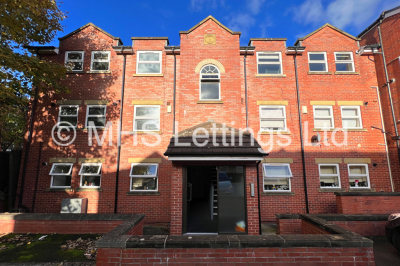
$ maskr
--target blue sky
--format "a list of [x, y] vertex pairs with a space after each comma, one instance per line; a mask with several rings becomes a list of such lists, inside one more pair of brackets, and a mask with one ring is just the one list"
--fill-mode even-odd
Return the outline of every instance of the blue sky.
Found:
[[[170, 45], [179, 45], [179, 31], [186, 31], [209, 15], [213, 16], [226, 26], [233, 30], [242, 32], [241, 45], [247, 45], [249, 38], [256, 38], [260, 37], [269, 38], [288, 38], [288, 45], [293, 45], [296, 39], [304, 36], [326, 23], [329, 23], [355, 36], [378, 18], [379, 14], [383, 11], [400, 5], [400, 0], [288, 0], [284, 1], [272, 0], [188, 0], [184, 1], [152, 0], [143, 1], [131, 0], [108, 1], [104, 0], [68, 0], [60, 4], [62, 10], [68, 13], [68, 18], [62, 22], [65, 27], [64, 32], [60, 32], [57, 37], [61, 37], [89, 22], [93, 23], [114, 36], [121, 38], [125, 45], [131, 45], [130, 37], [144, 37], [165, 36], [169, 37]], [[58, 40], [56, 39], [50, 44], [58, 47]]]

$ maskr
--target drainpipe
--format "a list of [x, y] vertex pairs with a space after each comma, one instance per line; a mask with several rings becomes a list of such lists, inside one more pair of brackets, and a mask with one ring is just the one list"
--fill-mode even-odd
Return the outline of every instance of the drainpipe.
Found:
[[39, 148], [38, 159], [36, 175], [35, 185], [33, 199], [31, 210], [32, 214], [34, 211], [36, 196], [38, 182], [40, 169], [40, 165], [42, 149], [42, 141], [40, 141], [39, 144]]
[[[26, 206], [22, 205], [24, 189], [24, 185], [25, 181], [27, 164], [28, 160], [29, 152], [32, 139], [33, 129], [33, 121], [35, 114], [35, 107], [37, 102], [38, 96], [38, 89], [39, 88], [35, 87], [35, 91], [34, 98], [32, 105], [31, 114], [28, 133], [28, 138], [27, 143], [25, 148], [25, 152], [23, 166], [21, 180], [21, 187], [19, 192], [18, 209], [19, 213], [21, 207], [26, 209], [28, 213], [28, 209]], [[40, 61], [41, 59], [36, 47], [36, 55], [37, 53]]]
[[174, 48], [172, 48], [172, 50], [174, 57], [174, 74], [173, 91], [173, 135], [175, 135], [175, 124], [176, 114], [175, 110], [176, 102], [176, 55], [174, 51]]
[[261, 213], [260, 198], [260, 194], [259, 183], [260, 185], [259, 176], [259, 165], [261, 162], [262, 161], [258, 161], [256, 164], [257, 170], [257, 186], [258, 192], [257, 190], [258, 200], [258, 210], [259, 226], [259, 234], [262, 235], [261, 218]]
[[373, 86], [370, 88], [376, 88], [377, 95], [380, 113], [382, 130], [383, 135], [384, 139], [386, 155], [389, 173], [390, 180], [391, 184], [391, 189], [393, 193], [394, 191], [394, 186], [392, 177], [390, 160], [387, 142], [386, 131], [382, 112], [381, 101], [379, 92], [379, 88], [377, 86]]
[[386, 64], [386, 60], [384, 50], [381, 33], [380, 26], [382, 23], [383, 18], [381, 16], [381, 19], [378, 26], [379, 39], [381, 47], [382, 54], [384, 67], [385, 75], [386, 79], [386, 83], [388, 91], [388, 94], [390, 102], [391, 110], [394, 126], [396, 137], [396, 141], [398, 156], [399, 162], [400, 164], [400, 149], [399, 140], [397, 139], [399, 135], [396, 123], [396, 119], [395, 114], [392, 97], [391, 93], [390, 82], [389, 78]]
[[118, 127], [118, 144], [117, 142], [118, 148], [117, 162], [116, 177], [115, 194], [115, 198], [114, 213], [117, 213], [118, 193], [119, 175], [120, 165], [121, 145], [121, 140], [122, 122], [123, 114], [124, 94], [125, 81], [126, 61], [126, 54], [123, 54], [124, 59], [123, 62], [122, 86], [121, 89], [121, 102], [120, 115], [120, 119]]
[[244, 74], [245, 90], [245, 97], [246, 113], [246, 131], [248, 128], [248, 103], [247, 86], [247, 81], [246, 66], [247, 48], [248, 50], [247, 46], [246, 48], [244, 58]]
[[296, 86], [297, 96], [298, 112], [299, 116], [300, 132], [301, 152], [302, 157], [303, 175], [304, 187], [305, 199], [306, 209], [306, 213], [309, 213], [309, 209], [308, 194], [307, 186], [305, 158], [304, 142], [303, 137], [302, 119], [301, 114], [300, 99], [299, 84], [298, 80], [297, 59], [297, 46], [295, 49], [294, 59], [295, 71]]

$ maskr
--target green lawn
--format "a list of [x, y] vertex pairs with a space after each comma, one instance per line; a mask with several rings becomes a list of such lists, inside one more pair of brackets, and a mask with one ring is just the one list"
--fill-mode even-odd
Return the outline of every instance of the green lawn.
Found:
[[[22, 235], [28, 237], [28, 240], [24, 241], [22, 246], [18, 246], [16, 245], [22, 241], [5, 242], [4, 240], [14, 238], [17, 234], [9, 234], [0, 238], [1, 243], [0, 244], [0, 263], [5, 262], [61, 262], [65, 261], [72, 262], [83, 262], [88, 261], [84, 255], [85, 250], [64, 250], [59, 246], [65, 245], [67, 240], [75, 240], [79, 238], [85, 240], [89, 239], [95, 240], [99, 235], [90, 234], [80, 235], [58, 235], [60, 234], [49, 235], [43, 240], [39, 242], [38, 238], [45, 234], [36, 234]], [[1, 249], [2, 245], [7, 245], [7, 249]], [[26, 243], [30, 242], [30, 244]]]

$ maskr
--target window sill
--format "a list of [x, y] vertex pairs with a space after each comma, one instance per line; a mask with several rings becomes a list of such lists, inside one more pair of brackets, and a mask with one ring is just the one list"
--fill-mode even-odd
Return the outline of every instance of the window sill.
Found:
[[262, 192], [261, 195], [264, 196], [294, 196], [295, 194], [295, 192]]
[[346, 189], [342, 188], [319, 188], [318, 191], [321, 192], [346, 192]]
[[199, 100], [198, 102], [197, 100], [197, 104], [223, 104], [223, 101], [208, 101], [204, 100], [203, 102], [203, 100]]
[[156, 191], [150, 192], [138, 192], [128, 191], [126, 194], [126, 195], [131, 196], [157, 196], [161, 195], [160, 192]]
[[70, 74], [83, 74], [86, 72], [84, 71], [68, 71], [65, 73]]
[[[108, 129], [105, 127], [99, 127], [97, 128], [90, 128], [92, 130], [101, 130], [102, 131]], [[79, 128], [80, 129], [76, 129], [78, 130], [86, 132], [88, 132], [89, 128]]]
[[274, 77], [285, 78], [286, 76], [286, 74], [256, 74], [255, 77]]
[[[162, 134], [162, 131], [130, 131], [129, 133], [131, 134], [144, 135], [158, 134]], [[149, 133], [151, 134], [148, 134]]]
[[46, 188], [45, 191], [56, 192], [71, 192], [74, 190], [71, 188]]
[[361, 188], [350, 188], [349, 187], [348, 192], [376, 192], [376, 189], [367, 188], [363, 188], [359, 187]]
[[111, 71], [86, 71], [86, 73], [91, 74], [111, 74]]
[[316, 72], [312, 71], [308, 71], [308, 74], [311, 75], [332, 75], [332, 72], [320, 72], [314, 71]]
[[325, 129], [317, 128], [313, 128], [312, 131], [315, 132], [325, 132], [323, 131], [331, 132], [335, 130], [336, 129]]
[[358, 75], [361, 73], [357, 72], [345, 72], [337, 71], [333, 73], [336, 75]]
[[93, 192], [98, 191], [96, 192], [101, 192], [104, 190], [101, 188], [86, 188], [83, 187], [75, 189], [75, 192]]
[[340, 131], [346, 132], [344, 131], [351, 132], [367, 132], [367, 129], [363, 128], [361, 129], [343, 129]]
[[133, 77], [162, 77], [165, 75], [163, 74], [133, 74]]
[[261, 135], [271, 135], [269, 134], [275, 135], [279, 135], [277, 134], [284, 135], [289, 135], [292, 133], [289, 131], [283, 131], [277, 132], [279, 131], [275, 131], [267, 132], [269, 131], [267, 131], [261, 132]]

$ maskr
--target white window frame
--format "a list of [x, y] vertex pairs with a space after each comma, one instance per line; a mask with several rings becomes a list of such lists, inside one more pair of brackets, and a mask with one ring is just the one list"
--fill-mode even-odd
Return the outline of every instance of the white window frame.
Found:
[[[137, 51], [136, 66], [136, 74], [149, 74], [147, 75], [156, 74], [162, 74], [162, 51]], [[140, 63], [144, 63], [142, 64], [149, 63], [153, 63], [151, 64], [159, 63], [160, 65], [160, 72], [158, 73], [140, 73], [138, 72], [139, 66]], [[144, 54], [142, 53], [155, 53], [159, 54], [159, 61], [139, 61], [140, 55], [140, 54]]]
[[[135, 105], [134, 108], [134, 112], [133, 127], [133, 131], [145, 131], [149, 132], [160, 131], [161, 123], [160, 105]], [[137, 107], [157, 107], [158, 109], [158, 115], [159, 125], [158, 129], [154, 130], [146, 130], [140, 129], [142, 130], [136, 129], [135, 128], [135, 120], [138, 119], [155, 119], [155, 117], [142, 117], [138, 118], [136, 117], [136, 113]]]
[[[336, 63], [351, 63], [352, 65], [352, 69], [354, 70], [350, 71], [340, 71], [338, 72], [355, 72], [355, 68], [353, 54], [352, 52], [334, 52], [335, 60], [335, 67], [336, 67]], [[337, 60], [336, 55], [337, 54], [350, 54], [351, 60]], [[338, 70], [336, 69], [337, 72]]]
[[[60, 125], [60, 122], [62, 127], [63, 125], [62, 123], [65, 123], [65, 121], [60, 121], [60, 117], [77, 117], [77, 125], [73, 127], [76, 128], [77, 128], [79, 120], [78, 121], [79, 117], [79, 105], [60, 105], [59, 107], [59, 111], [58, 122]], [[61, 112], [62, 107], [73, 107], [77, 108], [77, 114], [75, 115], [62, 115]], [[66, 124], [64, 125], [65, 127], [66, 125]]]
[[[328, 64], [327, 59], [327, 53], [325, 52], [308, 52], [308, 64], [309, 72], [329, 72]], [[310, 68], [309, 64], [311, 63], [325, 63], [326, 69], [326, 71], [311, 71]], [[324, 54], [325, 61], [324, 59], [324, 61], [316, 60], [310, 60], [310, 54]]]
[[[65, 54], [65, 62], [66, 66], [69, 62], [82, 62], [82, 70], [73, 70], [73, 69], [70, 71], [83, 71], [84, 63], [84, 52], [82, 51], [66, 51]], [[77, 59], [68, 59], [68, 54], [70, 53], [80, 53], [82, 54], [82, 58], [81, 60]]]
[[[51, 181], [50, 188], [71, 188], [71, 186], [57, 186], [53, 186], [53, 176], [71, 176], [71, 184], [72, 186], [72, 177], [73, 163], [53, 163], [52, 167], [49, 173], [49, 174], [51, 177]], [[55, 166], [57, 166], [58, 165], [69, 165], [70, 167], [70, 171], [67, 173], [52, 173], [52, 170], [53, 172]]]
[[[350, 177], [367, 177], [368, 186], [366, 187], [351, 187], [349, 183], [350, 190], [351, 189], [364, 189], [369, 188], [371, 187], [369, 173], [368, 164], [364, 164], [350, 163], [352, 164], [347, 164], [348, 168], [348, 172], [349, 182], [350, 184]], [[350, 174], [350, 166], [354, 166], [352, 165], [361, 166], [365, 166], [366, 172], [366, 174]]]
[[[220, 70], [216, 65], [210, 64], [206, 64], [208, 65], [204, 65], [200, 70], [199, 81], [199, 100], [202, 101], [220, 101], [221, 99], [221, 81]], [[218, 86], [219, 94], [218, 99], [202, 99], [201, 96], [201, 84], [204, 83], [218, 83], [216, 82], [207, 82], [207, 78], [204, 78], [203, 80], [202, 76], [203, 74], [201, 73], [203, 69], [204, 68], [208, 66], [212, 66], [215, 67], [218, 71], [218, 78], [216, 79], [219, 79]], [[210, 78], [210, 80], [214, 80], [212, 79]]]
[[[102, 128], [106, 127], [107, 122], [106, 120], [106, 116], [107, 106], [105, 105], [87, 105], [85, 127], [88, 128], [89, 128], [88, 122], [88, 118], [91, 117], [104, 117], [105, 119], [105, 125], [103, 126], [95, 126], [92, 128]], [[92, 107], [104, 107], [104, 115], [89, 115], [89, 109]]]
[[[102, 163], [82, 163], [79, 173], [80, 177], [80, 187], [83, 188], [100, 188], [101, 186], [102, 173], [101, 175], [102, 168]], [[86, 186], [82, 185], [82, 180], [83, 176], [100, 176], [100, 185], [98, 186]], [[96, 173], [82, 173], [82, 170], [84, 166], [100, 166], [98, 172]]]
[[[283, 75], [283, 69], [282, 56], [281, 52], [263, 51], [265, 52], [258, 52], [256, 53], [257, 59], [257, 74], [261, 75]], [[270, 64], [275, 65], [279, 64], [280, 66], [280, 73], [278, 74], [265, 74], [261, 73], [261, 74], [258, 72], [258, 65], [260, 64]], [[259, 54], [278, 54], [279, 58], [279, 63], [275, 62], [259, 62]]]
[[[260, 131], [263, 132], [283, 132], [287, 131], [287, 126], [286, 111], [286, 107], [282, 105], [260, 105], [259, 108], [260, 126]], [[262, 108], [281, 108], [283, 109], [284, 117], [283, 115], [284, 125], [284, 129], [282, 130], [262, 130], [261, 123], [262, 119], [277, 120], [282, 120], [282, 118], [270, 117], [263, 117], [261, 116], [262, 112]]]
[[[335, 127], [334, 121], [333, 106], [324, 105], [320, 106], [322, 105], [315, 106], [314, 104], [313, 109], [314, 127], [314, 128], [323, 129], [334, 129]], [[330, 127], [317, 127], [315, 121], [316, 118], [327, 118], [331, 119], [332, 123], [332, 126]], [[331, 116], [320, 116], [316, 117], [316, 114], [315, 109], [319, 109], [317, 108], [329, 108], [331, 113]]]
[[[337, 187], [322, 187], [320, 184], [320, 188], [324, 189], [325, 188], [341, 188], [340, 172], [339, 168], [339, 164], [318, 164], [319, 172], [319, 179], [321, 183], [321, 177], [329, 177], [334, 176], [336, 175], [338, 179], [338, 182], [339, 186]], [[337, 174], [322, 174], [321, 171], [321, 166], [335, 166], [337, 170]]]
[[[159, 179], [158, 175], [159, 165], [158, 163], [132, 163], [131, 166], [129, 174], [130, 180], [130, 186], [129, 188], [130, 192], [157, 192], [158, 190], [158, 183]], [[133, 178], [156, 178], [156, 189], [154, 190], [133, 190], [132, 188], [132, 184]], [[133, 166], [137, 166], [138, 165], [155, 165], [156, 167], [156, 174], [154, 175], [131, 175]]]
[[[362, 121], [361, 111], [360, 106], [341, 106], [341, 110], [342, 126], [343, 129], [361, 129], [363, 128]], [[359, 127], [345, 127], [343, 121], [343, 119], [347, 119], [348, 118], [355, 118], [359, 119], [360, 125]], [[358, 116], [351, 116], [343, 117], [343, 109], [351, 109], [349, 108], [353, 108], [358, 110]]]
[[[281, 193], [292, 192], [291, 179], [293, 177], [290, 165], [289, 163], [264, 163], [262, 164], [263, 178], [263, 192], [270, 192], [274, 193], [277, 192]], [[288, 178], [288, 180], [289, 190], [265, 190], [265, 178], [269, 178], [268, 177], [275, 179], [284, 179]], [[275, 175], [268, 175], [266, 169], [265, 171], [265, 166], [287, 166], [289, 170], [290, 174], [288, 175], [277, 176]]]
[[[110, 69], [110, 64], [111, 58], [110, 58], [111, 56], [110, 51], [92, 51], [91, 55], [91, 59], [90, 70], [93, 71], [109, 71]], [[110, 63], [108, 65], [108, 69], [106, 70], [94, 70], [93, 67], [93, 63], [96, 62], [106, 62]], [[94, 59], [94, 54], [99, 52], [103, 53], [107, 53], [108, 55], [108, 60], [102, 59]]]

